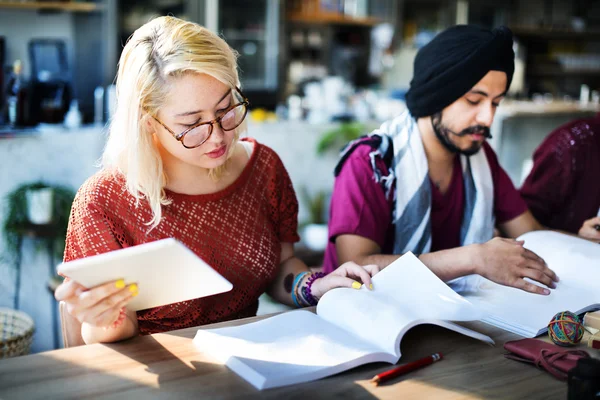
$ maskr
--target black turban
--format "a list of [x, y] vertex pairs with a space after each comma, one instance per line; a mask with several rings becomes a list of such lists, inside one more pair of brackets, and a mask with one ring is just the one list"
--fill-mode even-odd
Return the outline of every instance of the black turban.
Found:
[[418, 52], [414, 62], [414, 74], [410, 84], [410, 88], [406, 95], [407, 106], [412, 116], [416, 118], [433, 115], [454, 102], [466, 93], [490, 71], [501, 71], [506, 73], [507, 77], [506, 91], [510, 86], [514, 70], [514, 58], [512, 33], [506, 26], [491, 30], [469, 25], [457, 25], [440, 33], [429, 43]]

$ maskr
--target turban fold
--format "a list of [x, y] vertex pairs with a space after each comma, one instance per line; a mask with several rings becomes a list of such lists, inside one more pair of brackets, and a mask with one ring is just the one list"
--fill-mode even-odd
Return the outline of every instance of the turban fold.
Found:
[[430, 42], [419, 51], [414, 62], [414, 74], [410, 84], [410, 88], [406, 95], [407, 106], [411, 114], [415, 118], [433, 115], [454, 102], [466, 93], [490, 71], [501, 71], [506, 73], [507, 79], [506, 91], [510, 86], [514, 71], [514, 57], [512, 32], [506, 27], [501, 27], [491, 30], [469, 25], [457, 25], [440, 33]]

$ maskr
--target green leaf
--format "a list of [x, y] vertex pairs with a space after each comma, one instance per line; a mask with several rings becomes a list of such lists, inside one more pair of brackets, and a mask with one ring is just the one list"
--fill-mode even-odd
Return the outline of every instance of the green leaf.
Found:
[[356, 122], [350, 122], [348, 123], [341, 123], [337, 128], [324, 132], [321, 138], [317, 144], [317, 148], [316, 150], [317, 154], [322, 154], [330, 150], [334, 150], [338, 151], [349, 142], [358, 138], [366, 132], [366, 127], [362, 123]]

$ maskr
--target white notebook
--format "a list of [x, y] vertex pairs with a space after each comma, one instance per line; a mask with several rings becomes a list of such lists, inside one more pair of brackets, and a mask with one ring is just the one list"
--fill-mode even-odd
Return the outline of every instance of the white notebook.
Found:
[[132, 311], [136, 311], [178, 302], [195, 299], [229, 291], [233, 285], [184, 245], [173, 238], [169, 238], [63, 263], [58, 266], [58, 272], [89, 288], [117, 279], [124, 279], [127, 284], [138, 283], [140, 293], [126, 307]]
[[239, 326], [198, 331], [193, 342], [200, 351], [213, 356], [258, 389], [264, 389], [314, 380], [344, 371], [369, 362], [383, 362], [396, 363], [400, 357], [400, 342], [404, 334], [413, 326], [428, 323], [438, 325], [489, 343], [494, 343], [489, 337], [450, 322], [457, 321], [477, 320], [483, 317], [482, 313], [441, 281], [410, 252], [400, 258], [373, 278], [374, 290], [342, 288], [332, 290], [325, 294], [318, 304], [317, 314], [300, 310], [288, 312], [257, 322]]
[[560, 280], [548, 296], [533, 294], [517, 289], [500, 285], [480, 277], [469, 292], [461, 293], [464, 297], [489, 315], [481, 321], [526, 337], [534, 337], [547, 332], [547, 325], [556, 313], [567, 310], [579, 314], [600, 308], [600, 245], [583, 239], [550, 231], [535, 231], [523, 235], [518, 239], [526, 241], [524, 246], [542, 257], [550, 268], [555, 271]]

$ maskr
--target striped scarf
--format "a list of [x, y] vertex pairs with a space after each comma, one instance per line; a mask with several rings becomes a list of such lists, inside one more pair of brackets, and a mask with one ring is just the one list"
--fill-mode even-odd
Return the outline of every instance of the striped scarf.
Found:
[[[374, 172], [374, 179], [384, 187], [387, 196], [395, 183], [395, 205], [393, 215], [395, 230], [394, 254], [403, 254], [409, 251], [418, 254], [430, 252], [432, 240], [431, 225], [431, 188], [428, 163], [418, 126], [407, 109], [402, 114], [390, 121], [384, 123], [365, 138], [361, 138], [350, 143], [342, 152], [341, 158], [335, 172], [336, 176], [340, 171], [343, 163], [359, 144], [368, 143], [376, 149], [369, 154]], [[460, 242], [462, 246], [477, 243], [485, 243], [493, 237], [495, 219], [493, 210], [494, 198], [493, 182], [485, 151], [482, 150], [471, 156], [460, 155], [465, 195], [465, 203], [460, 232]], [[447, 283], [458, 292], [468, 290], [479, 282], [479, 277], [471, 276], [456, 279]], [[388, 175], [384, 176], [376, 166], [375, 160], [378, 156], [383, 158], [390, 169]]]
[[[382, 143], [392, 141], [394, 155], [391, 168], [396, 182], [394, 217], [395, 233], [394, 253], [401, 254], [411, 251], [418, 254], [430, 252], [431, 246], [431, 188], [428, 170], [428, 164], [419, 130], [415, 121], [407, 110], [396, 118], [383, 124], [380, 128], [370, 134], [383, 137]], [[493, 210], [494, 198], [493, 181], [485, 152], [482, 150], [469, 157], [461, 155], [465, 195], [465, 204], [460, 233], [460, 245], [486, 242], [492, 238], [495, 220]]]

